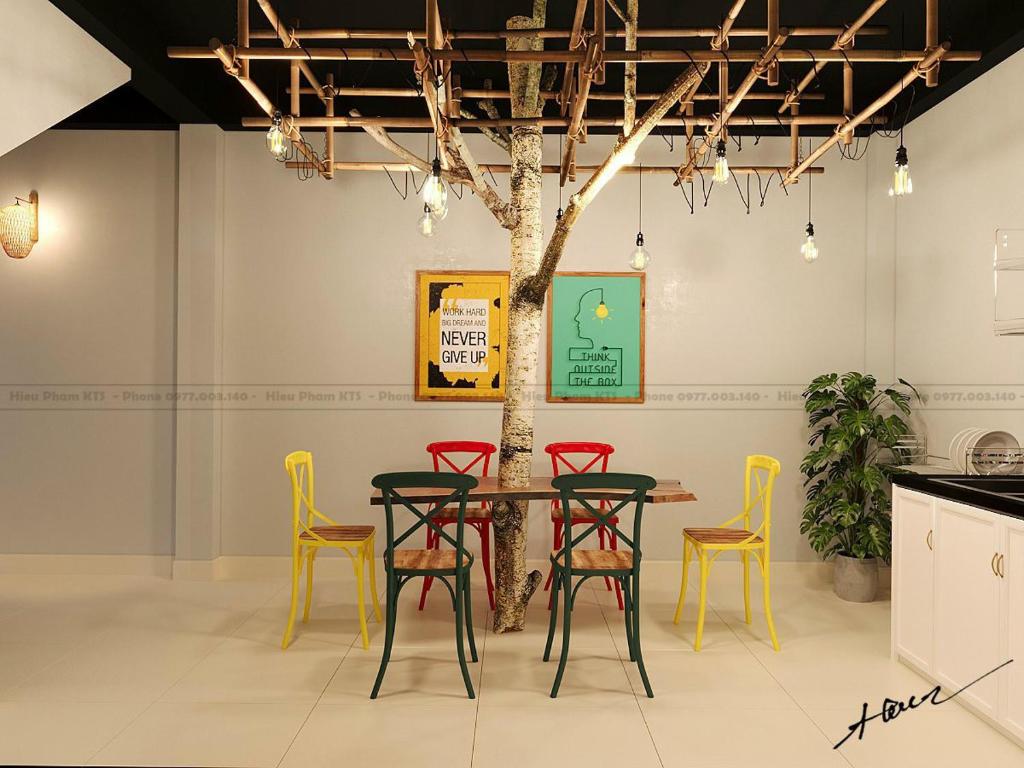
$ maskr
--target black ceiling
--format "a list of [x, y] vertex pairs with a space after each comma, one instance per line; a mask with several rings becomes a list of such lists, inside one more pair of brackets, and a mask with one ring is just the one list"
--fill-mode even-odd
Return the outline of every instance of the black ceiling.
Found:
[[[258, 115], [260, 110], [215, 60], [168, 60], [165, 49], [171, 45], [205, 45], [211, 37], [233, 42], [236, 34], [236, 0], [50, 0], [132, 68], [132, 81], [60, 124], [60, 128], [173, 128], [182, 123], [217, 123], [226, 129], [239, 129], [241, 117]], [[912, 116], [925, 110], [1024, 45], [1024, 3], [1019, 0], [939, 0], [940, 40], [951, 39], [955, 49], [977, 49], [986, 54], [979, 64], [943, 63], [939, 88], [929, 89], [917, 84]], [[314, 27], [421, 29], [424, 23], [424, 0], [378, 0], [374, 2], [340, 3], [335, 0], [275, 0], [274, 5], [284, 22]], [[858, 48], [924, 48], [924, 0], [890, 0], [869, 23], [890, 27], [887, 36], [857, 38]], [[531, 13], [532, 0], [440, 0], [441, 16], [446, 29], [499, 29], [510, 15]], [[710, 0], [702, 3], [677, 0], [639, 0], [641, 26], [716, 26], [733, 0]], [[332, 70], [339, 85], [407, 86], [413, 81], [409, 62], [313, 62], [320, 75]], [[857, 18], [868, 0], [780, 0], [782, 25], [841, 25]], [[855, 70], [855, 109], [867, 104], [906, 71], [907, 64], [857, 64]], [[361, 99], [341, 99], [336, 112], [344, 115], [353, 105], [367, 115], [426, 115], [425, 106], [420, 99]], [[841, 113], [841, 67], [826, 67], [811, 90], [824, 91], [826, 100], [806, 103], [802, 113]], [[252, 76], [276, 103], [286, 103], [287, 68], [283, 62], [252, 62]], [[508, 82], [503, 64], [458, 64], [463, 87], [479, 87], [489, 77], [499, 88]], [[672, 65], [658, 64], [639, 67], [640, 91], [658, 91], [678, 73]], [[571, 27], [574, 0], [548, 0], [548, 27]], [[766, 19], [765, 0], [747, 0], [736, 26], [764, 26]], [[640, 48], [706, 48], [707, 40], [646, 40], [641, 40]], [[791, 78], [799, 80], [811, 65], [792, 63], [783, 68], [781, 89]], [[808, 37], [791, 39], [789, 46], [828, 48], [832, 40]], [[621, 90], [622, 66], [609, 66], [605, 90]], [[589, 115], [618, 114], [622, 104], [591, 102]], [[732, 48], [760, 48], [763, 38], [732, 38]], [[740, 112], [773, 114], [770, 103], [747, 103]], [[270, 27], [252, 0], [252, 29]], [[474, 40], [465, 44], [478, 49], [501, 44]], [[733, 83], [743, 77], [746, 66], [733, 66]], [[910, 103], [909, 91], [897, 107], [901, 113]], [[619, 26], [619, 20], [609, 11], [608, 25]], [[703, 111], [715, 110], [714, 102], [704, 102]], [[565, 41], [549, 41], [548, 47], [565, 46]], [[346, 45], [382, 45], [349, 40]]]

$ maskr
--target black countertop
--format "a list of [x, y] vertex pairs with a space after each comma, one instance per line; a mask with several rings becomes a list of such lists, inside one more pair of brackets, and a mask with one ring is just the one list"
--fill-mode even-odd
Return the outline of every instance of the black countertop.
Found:
[[[942, 481], [962, 479], [966, 475], [924, 475], [913, 473], [899, 474], [893, 478], [894, 485], [942, 498], [1017, 518], [1024, 519], [1024, 499], [1017, 499], [989, 491], [949, 484]], [[979, 477], [972, 474], [971, 478]]]

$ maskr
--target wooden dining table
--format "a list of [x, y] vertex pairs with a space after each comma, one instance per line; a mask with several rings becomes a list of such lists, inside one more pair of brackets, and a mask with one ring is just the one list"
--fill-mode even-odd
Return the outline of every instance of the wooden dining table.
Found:
[[[535, 476], [524, 486], [502, 486], [496, 477], [478, 478], [479, 484], [468, 492], [467, 502], [502, 501], [519, 500], [523, 501], [556, 500], [560, 498], [560, 492], [552, 486], [552, 477]], [[697, 497], [677, 480], [659, 480], [656, 486], [645, 494], [645, 504], [658, 504], [696, 501]], [[402, 488], [402, 496], [411, 504], [428, 503], [442, 499], [451, 494], [451, 489], [427, 488]], [[574, 495], [591, 500], [621, 500], [629, 496], [629, 491], [596, 488], [574, 489]], [[376, 488], [370, 496], [370, 505], [384, 505], [380, 490]]]

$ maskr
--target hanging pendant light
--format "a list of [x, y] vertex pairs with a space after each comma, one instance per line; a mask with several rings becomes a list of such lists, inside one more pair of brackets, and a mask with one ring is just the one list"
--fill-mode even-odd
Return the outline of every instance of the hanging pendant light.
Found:
[[266, 145], [269, 152], [276, 158], [281, 158], [286, 153], [287, 147], [287, 140], [282, 129], [283, 117], [280, 111], [275, 111], [272, 117], [272, 124], [266, 135]]
[[910, 173], [908, 154], [906, 148], [902, 142], [902, 129], [901, 131], [901, 143], [897, 150], [896, 155], [892, 184], [889, 189], [888, 193], [890, 197], [910, 195], [913, 191], [913, 185]]
[[[443, 220], [447, 214], [448, 193], [442, 178], [442, 170], [439, 155], [439, 146], [438, 139], [435, 133], [434, 157], [430, 174], [424, 183], [421, 192], [424, 204], [438, 221]], [[429, 139], [428, 141], [428, 153], [429, 151]]]
[[38, 195], [33, 190], [27, 200], [15, 197], [15, 204], [0, 208], [0, 245], [9, 257], [15, 259], [25, 259], [39, 239], [38, 214]]
[[727, 157], [727, 146], [725, 140], [719, 139], [716, 146], [716, 160], [714, 166], [712, 179], [715, 183], [724, 184], [728, 183], [730, 175], [729, 167]]
[[432, 237], [434, 233], [435, 220], [429, 207], [425, 204], [423, 209], [423, 213], [418, 222], [418, 230], [421, 235], [426, 238]]
[[635, 247], [631, 254], [629, 264], [632, 269], [639, 271], [645, 270], [649, 263], [651, 258], [650, 254], [644, 244], [644, 236], [642, 232], [642, 181], [643, 171], [642, 164], [640, 164], [639, 171], [639, 190], [638, 221], [638, 231], [635, 242]]
[[814, 229], [812, 221], [811, 208], [811, 189], [812, 185], [810, 173], [807, 175], [808, 195], [808, 223], [805, 230], [806, 234], [806, 238], [801, 248], [801, 253], [806, 263], [812, 263], [817, 260], [819, 253], [814, 237]]

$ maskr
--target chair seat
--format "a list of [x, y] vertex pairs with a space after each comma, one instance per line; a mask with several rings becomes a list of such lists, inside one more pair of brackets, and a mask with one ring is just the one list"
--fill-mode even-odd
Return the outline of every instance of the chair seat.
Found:
[[[570, 511], [571, 517], [574, 523], [578, 522], [582, 523], [593, 522], [597, 521], [590, 510], [581, 506], [570, 505]], [[553, 508], [551, 511], [551, 521], [560, 523], [564, 521], [562, 510]], [[618, 516], [608, 517], [608, 522], [612, 524], [618, 524]]]
[[744, 529], [726, 528], [684, 528], [684, 535], [701, 545], [736, 545], [750, 539], [749, 546], [757, 546], [763, 544], [763, 539], [758, 536], [754, 536], [752, 532]]
[[[456, 551], [449, 549], [445, 550], [423, 549], [400, 549], [394, 551], [394, 566], [396, 570], [423, 571], [448, 571], [454, 573], [456, 569]], [[472, 558], [463, 561], [463, 568], [468, 568], [472, 563]]]
[[[572, 557], [571, 569], [578, 570], [627, 571], [632, 570], [632, 552], [628, 550], [603, 550], [581, 549], [573, 548]], [[552, 550], [551, 558], [557, 567], [564, 568], [564, 555], [561, 550]]]
[[[312, 531], [318, 536], [327, 541], [334, 542], [357, 542], [365, 540], [374, 534], [375, 526], [361, 526], [337, 525], [335, 526], [313, 526]], [[305, 529], [299, 536], [300, 541], [315, 542], [319, 541]]]
[[[492, 516], [491, 508], [480, 506], [466, 507], [465, 514], [465, 521], [476, 521], [491, 520]], [[452, 506], [444, 509], [434, 517], [435, 523], [442, 524], [457, 523], [458, 507]]]

